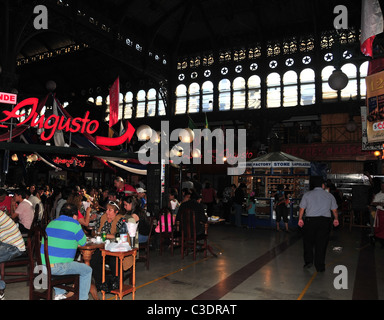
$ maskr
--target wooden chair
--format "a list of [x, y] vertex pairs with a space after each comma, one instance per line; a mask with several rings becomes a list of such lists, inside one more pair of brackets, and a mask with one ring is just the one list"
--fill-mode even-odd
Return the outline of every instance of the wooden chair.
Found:
[[181, 256], [183, 260], [184, 254], [188, 255], [189, 249], [193, 249], [193, 260], [196, 260], [196, 254], [198, 245], [203, 249], [204, 253], [204, 257], [207, 257], [207, 253], [208, 245], [207, 241], [208, 237], [208, 223], [205, 224], [205, 233], [197, 236], [196, 231], [196, 222], [195, 213], [192, 209], [187, 209], [180, 215], [181, 235]]
[[[56, 276], [51, 274], [51, 266], [48, 253], [48, 238], [44, 228], [36, 224], [31, 231], [31, 235], [28, 239], [28, 244], [27, 244], [30, 260], [30, 267], [33, 272], [30, 272], [29, 285], [29, 300], [37, 300], [41, 299], [52, 300], [55, 287], [63, 289], [69, 292], [73, 292], [73, 295], [65, 300], [79, 300], [79, 275], [77, 274]], [[43, 266], [40, 252], [41, 242], [42, 238], [44, 241], [44, 256], [46, 264]], [[39, 277], [47, 281], [38, 281]], [[45, 268], [45, 274], [42, 273], [42, 268]], [[41, 266], [41, 268], [37, 267]]]
[[[171, 248], [171, 254], [173, 257], [174, 249], [174, 240], [175, 242], [174, 235], [174, 219], [172, 213], [161, 215], [158, 220], [159, 230], [160, 254], [161, 255], [162, 255], [164, 244], [170, 243], [169, 244]], [[168, 219], [168, 215], [170, 215], [171, 219]], [[164, 217], [164, 219], [161, 218]]]
[[[11, 260], [0, 263], [0, 271], [1, 279], [7, 283], [11, 283], [29, 281], [30, 275], [30, 259], [28, 253], [28, 243], [26, 243], [27, 250], [21, 255]], [[31, 230], [38, 222], [39, 208], [40, 210], [39, 203], [35, 207], [33, 223], [31, 225]], [[27, 267], [22, 271], [7, 271], [6, 268], [11, 268], [13, 267]], [[21, 234], [25, 242], [31, 236], [31, 232]], [[11, 278], [6, 278], [10, 276]]]
[[150, 229], [147, 241], [144, 243], [139, 243], [139, 249], [138, 247], [139, 253], [139, 257], [137, 260], [137, 262], [145, 262], [146, 269], [148, 270], [149, 268], [150, 249], [151, 241], [152, 230], [153, 230], [154, 217], [150, 217], [149, 221], [150, 225]]

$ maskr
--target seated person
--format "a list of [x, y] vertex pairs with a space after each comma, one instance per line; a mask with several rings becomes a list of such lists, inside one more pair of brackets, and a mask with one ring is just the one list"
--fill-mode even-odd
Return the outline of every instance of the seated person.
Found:
[[5, 189], [0, 189], [0, 210], [10, 215], [13, 213], [14, 206], [12, 204], [12, 197], [10, 197]]
[[22, 189], [18, 189], [20, 190], [15, 191], [14, 199], [18, 205], [11, 217], [16, 221], [17, 220], [18, 220], [19, 226], [21, 233], [27, 233], [31, 227], [34, 217], [34, 208], [32, 207], [32, 203], [26, 198], [27, 194], [26, 190]]
[[[118, 212], [121, 210], [118, 204], [110, 201], [106, 206], [106, 211], [101, 217], [97, 219], [96, 224], [96, 230], [101, 233], [105, 232], [107, 239], [115, 240], [115, 233], [119, 230], [123, 222], [124, 216]], [[102, 283], [102, 275], [103, 259], [101, 253], [101, 251], [97, 249], [92, 256], [90, 263], [93, 270], [93, 275], [95, 282], [96, 287], [100, 292]], [[113, 275], [118, 277], [118, 274], [115, 274], [116, 266], [116, 258], [108, 256], [106, 258], [106, 264], [108, 264]], [[130, 262], [126, 263], [130, 257], [127, 257], [123, 262], [124, 271], [130, 267]]]
[[[193, 192], [191, 195], [190, 199], [180, 205], [178, 212], [176, 216], [176, 221], [181, 221], [181, 215], [187, 214], [186, 213], [186, 209], [191, 209], [191, 217], [192, 215], [192, 211], [196, 212], [195, 213], [195, 219], [196, 235], [197, 237], [204, 234], [205, 233], [205, 229], [204, 225], [207, 221], [207, 217], [205, 214], [203, 207], [200, 203], [197, 202], [197, 198], [198, 198], [197, 194]], [[185, 233], [187, 226], [186, 221], [187, 220], [183, 219], [184, 225], [179, 226], [184, 230]], [[192, 219], [189, 220], [192, 221]]]
[[150, 228], [149, 220], [146, 213], [144, 209], [140, 207], [140, 203], [136, 196], [130, 195], [122, 198], [122, 203], [125, 215], [127, 219], [126, 222], [135, 222], [138, 224], [137, 228], [135, 245], [138, 249], [138, 243], [145, 243], [148, 239]]
[[[23, 254], [26, 250], [25, 243], [23, 239], [19, 229], [13, 220], [4, 212], [0, 210], [0, 263], [4, 262], [9, 261]], [[0, 279], [0, 300], [4, 299], [4, 292], [6, 285], [3, 279]]]
[[[90, 290], [92, 273], [92, 269], [84, 263], [74, 261], [78, 246], [83, 246], [86, 242], [86, 237], [81, 226], [77, 220], [78, 211], [76, 205], [65, 203], [62, 208], [59, 217], [48, 224], [46, 231], [48, 238], [49, 259], [51, 264], [52, 275], [79, 274], [79, 300], [88, 300], [88, 295]], [[65, 299], [67, 297], [65, 291], [59, 288], [55, 288], [55, 300]], [[45, 264], [44, 251], [44, 244], [42, 243], [41, 248], [43, 265]]]

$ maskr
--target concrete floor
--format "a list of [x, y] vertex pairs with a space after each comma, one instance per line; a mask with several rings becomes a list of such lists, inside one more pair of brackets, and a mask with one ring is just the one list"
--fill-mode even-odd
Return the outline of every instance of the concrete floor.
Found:
[[[334, 229], [328, 248], [325, 273], [317, 273], [314, 268], [303, 270], [302, 241], [300, 230], [294, 230], [290, 233], [279, 232], [269, 229], [257, 229], [237, 228], [232, 225], [214, 225], [209, 228], [209, 242], [219, 257], [214, 257], [208, 253], [208, 257], [204, 258], [200, 252], [194, 262], [191, 254], [181, 260], [180, 249], [176, 249], [173, 257], [168, 249], [160, 256], [158, 250], [151, 250], [150, 269], [146, 270], [143, 263], [137, 263], [136, 282], [136, 300], [152, 301], [157, 300], [189, 301], [204, 300], [228, 302], [232, 301], [277, 300], [384, 300], [384, 275], [382, 271], [384, 264], [384, 251], [378, 243], [374, 246], [369, 244], [367, 234], [368, 229], [354, 228], [350, 232], [347, 227]], [[28, 286], [24, 283], [7, 284], [6, 292], [6, 300], [28, 300]], [[338, 266], [346, 266], [343, 273], [346, 277], [341, 282]], [[335, 283], [344, 284], [343, 288], [335, 288]], [[126, 295], [123, 300], [131, 300], [131, 295]], [[107, 299], [112, 300], [115, 296], [107, 295]]]

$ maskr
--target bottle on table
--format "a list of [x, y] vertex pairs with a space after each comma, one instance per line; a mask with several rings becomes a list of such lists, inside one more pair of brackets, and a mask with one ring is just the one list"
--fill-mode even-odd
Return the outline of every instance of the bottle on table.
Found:
[[124, 218], [123, 220], [122, 227], [121, 225], [119, 232], [120, 230], [120, 239], [122, 243], [123, 241], [123, 243], [128, 241], [128, 230], [127, 226], [126, 221]]
[[115, 235], [115, 239], [118, 244], [120, 241], [120, 234], [119, 229], [117, 229]]

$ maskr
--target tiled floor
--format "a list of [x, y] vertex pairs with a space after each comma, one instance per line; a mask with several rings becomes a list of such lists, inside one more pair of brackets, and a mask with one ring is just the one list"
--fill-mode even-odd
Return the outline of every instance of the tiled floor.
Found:
[[[138, 263], [136, 277], [136, 300], [211, 300], [235, 301], [240, 300], [384, 300], [384, 251], [378, 243], [374, 246], [369, 244], [367, 234], [368, 229], [354, 228], [350, 232], [347, 227], [333, 230], [327, 253], [325, 273], [318, 273], [313, 269], [303, 269], [301, 230], [294, 230], [290, 233], [279, 232], [269, 229], [245, 229], [223, 224], [211, 226], [209, 230], [209, 242], [218, 255], [217, 259], [210, 254], [206, 259], [200, 252], [195, 262], [189, 254], [182, 261], [179, 248], [172, 257], [169, 251], [165, 251], [161, 257], [156, 249], [151, 251], [150, 269], [146, 270], [143, 263]], [[7, 284], [6, 293], [6, 300], [28, 300], [28, 288], [25, 283]], [[132, 295], [126, 295], [123, 300], [130, 300]], [[107, 295], [108, 300], [114, 299], [113, 295]], [[342, 267], [342, 273], [337, 269]]]

